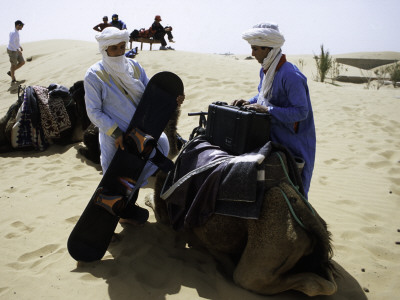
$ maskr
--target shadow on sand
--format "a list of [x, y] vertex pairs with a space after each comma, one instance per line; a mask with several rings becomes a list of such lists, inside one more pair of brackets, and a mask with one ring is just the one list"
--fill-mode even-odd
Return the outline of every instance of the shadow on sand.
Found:
[[[185, 242], [171, 229], [161, 224], [153, 223], [147, 223], [141, 227], [135, 227], [128, 225], [124, 225], [124, 229], [118, 234], [119, 240], [111, 245], [102, 261], [91, 263], [81, 263], [71, 272], [89, 273], [98, 278], [103, 278], [107, 282], [110, 299], [121, 300], [127, 299], [160, 300], [168, 299], [168, 295], [179, 294], [183, 288], [186, 295], [192, 289], [190, 298], [196, 295], [203, 299], [259, 300], [263, 299], [288, 300], [311, 299], [298, 292], [287, 292], [272, 296], [263, 296], [245, 290], [235, 285], [232, 280], [230, 275], [224, 274], [218, 264], [209, 253], [198, 249], [187, 248]], [[338, 289], [337, 294], [330, 296], [317, 296], [311, 298], [317, 300], [340, 300], [344, 299], [361, 300], [367, 299], [366, 295], [356, 280], [338, 264], [334, 263], [340, 275], [337, 279]]]
[[27, 81], [25, 80], [19, 80], [21, 81], [11, 82], [9, 89], [8, 87], [8, 92], [10, 92], [10, 94], [17, 94], [18, 92], [18, 87]]

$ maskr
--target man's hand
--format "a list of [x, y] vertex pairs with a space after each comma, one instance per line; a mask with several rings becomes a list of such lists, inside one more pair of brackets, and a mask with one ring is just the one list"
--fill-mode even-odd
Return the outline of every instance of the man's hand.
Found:
[[234, 100], [231, 104], [231, 105], [240, 107], [245, 105], [249, 105], [250, 104], [249, 101], [248, 101], [241, 99], [239, 100]]
[[185, 95], [179, 95], [176, 100], [179, 107], [182, 103], [183, 103], [185, 99]]
[[125, 150], [123, 143], [123, 135], [119, 136], [118, 138], [116, 138], [114, 142], [115, 142], [115, 145], [118, 150], [118, 147], [122, 149], [120, 150]]
[[261, 113], [267, 113], [269, 112], [268, 107], [255, 103], [256, 104], [251, 104], [245, 105], [246, 110], [247, 109]]

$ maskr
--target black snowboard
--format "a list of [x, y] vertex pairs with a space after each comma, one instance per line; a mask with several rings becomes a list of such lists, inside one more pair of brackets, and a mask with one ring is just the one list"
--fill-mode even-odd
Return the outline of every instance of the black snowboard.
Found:
[[[134, 151], [128, 150], [127, 143], [132, 141], [126, 134], [136, 130], [142, 131], [157, 141], [177, 107], [176, 99], [178, 95], [183, 95], [184, 89], [182, 81], [176, 74], [169, 72], [160, 72], [153, 76], [147, 85], [141, 100], [125, 134], [124, 141], [125, 150], [118, 149], [96, 190], [71, 233], [69, 237], [67, 245], [69, 253], [75, 260], [80, 261], [89, 262], [99, 260], [103, 257], [109, 245], [120, 217], [113, 214], [101, 206], [95, 203], [98, 199], [99, 191], [107, 190], [109, 194], [121, 195], [125, 194], [128, 200], [132, 199], [133, 204], [136, 199], [132, 194], [136, 193], [142, 182], [141, 174], [144, 166], [149, 159], [139, 153]], [[135, 190], [131, 192], [127, 191], [127, 186], [120, 182], [122, 178], [136, 181], [136, 186]], [[158, 155], [158, 163], [154, 161], [155, 165], [159, 163], [160, 159]]]

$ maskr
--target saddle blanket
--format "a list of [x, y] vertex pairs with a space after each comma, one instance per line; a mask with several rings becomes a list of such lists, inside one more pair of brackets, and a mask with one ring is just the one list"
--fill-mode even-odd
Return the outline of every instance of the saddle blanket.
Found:
[[174, 170], [169, 173], [163, 188], [161, 196], [166, 201], [171, 222], [175, 229], [198, 226], [204, 223], [213, 213], [257, 219], [264, 195], [265, 182], [265, 167], [263, 163], [270, 152], [272, 147], [270, 142], [256, 151], [236, 156], [230, 155], [217, 146], [211, 144], [201, 136], [189, 142], [182, 151], [176, 161]]

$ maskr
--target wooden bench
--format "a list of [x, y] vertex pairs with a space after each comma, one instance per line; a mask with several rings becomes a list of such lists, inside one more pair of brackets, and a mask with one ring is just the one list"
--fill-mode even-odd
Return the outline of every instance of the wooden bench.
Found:
[[142, 51], [143, 47], [143, 43], [149, 43], [150, 45], [150, 52], [152, 49], [152, 45], [155, 44], [161, 44], [161, 42], [162, 41], [151, 38], [133, 38], [135, 39], [130, 38], [129, 43], [130, 41], [130, 49], [132, 49], [132, 43], [135, 42], [140, 42], [141, 44], [140, 50]]

